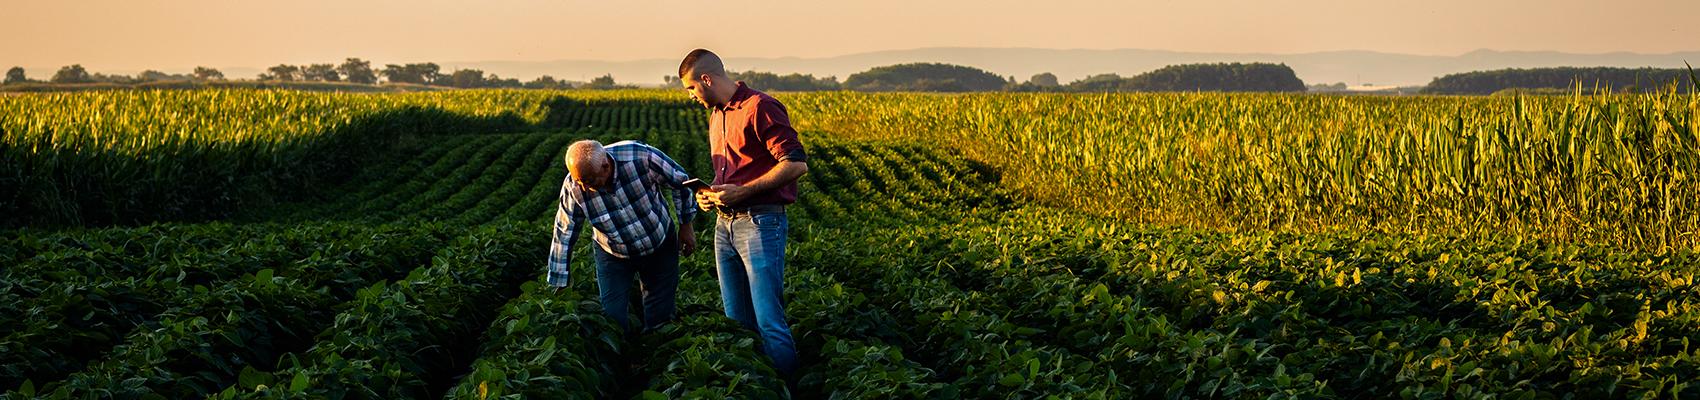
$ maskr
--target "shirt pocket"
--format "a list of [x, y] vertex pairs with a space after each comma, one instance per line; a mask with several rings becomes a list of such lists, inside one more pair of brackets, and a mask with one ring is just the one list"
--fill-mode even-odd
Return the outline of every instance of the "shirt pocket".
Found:
[[612, 214], [604, 214], [589, 219], [589, 223], [596, 229], [607, 235], [616, 235], [618, 232], [614, 229], [614, 225]]

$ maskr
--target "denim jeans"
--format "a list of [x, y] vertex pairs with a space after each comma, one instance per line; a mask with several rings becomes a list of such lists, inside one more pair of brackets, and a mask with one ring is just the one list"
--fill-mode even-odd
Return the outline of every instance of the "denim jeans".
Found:
[[610, 254], [599, 246], [593, 244], [594, 254], [593, 258], [597, 268], [597, 280], [604, 312], [630, 334], [638, 330], [628, 322], [627, 312], [631, 302], [630, 294], [634, 273], [639, 279], [641, 292], [643, 331], [652, 330], [674, 318], [676, 309], [676, 292], [679, 280], [679, 249], [675, 233], [663, 241], [660, 248], [648, 255], [629, 258], [620, 258]]
[[723, 214], [718, 218], [715, 230], [715, 250], [719, 282], [726, 315], [749, 329], [756, 331], [762, 339], [762, 349], [773, 361], [777, 370], [788, 377], [797, 369], [798, 358], [791, 332], [785, 318], [783, 295], [784, 252], [787, 241], [788, 221], [784, 211], [740, 215], [729, 217]]

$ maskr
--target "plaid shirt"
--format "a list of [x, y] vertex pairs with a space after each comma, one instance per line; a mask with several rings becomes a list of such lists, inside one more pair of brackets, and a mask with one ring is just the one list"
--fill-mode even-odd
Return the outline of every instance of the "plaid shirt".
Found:
[[562, 185], [548, 264], [547, 284], [555, 287], [568, 286], [571, 252], [578, 239], [581, 225], [588, 219], [595, 232], [593, 239], [603, 249], [614, 256], [623, 258], [648, 255], [656, 250], [673, 230], [662, 192], [664, 188], [674, 190], [673, 200], [680, 221], [692, 221], [698, 211], [694, 203], [692, 191], [682, 184], [691, 178], [683, 167], [656, 148], [636, 141], [622, 141], [604, 147], [614, 162], [614, 172], [609, 181], [610, 188], [594, 191], [586, 190], [574, 182], [569, 174]]

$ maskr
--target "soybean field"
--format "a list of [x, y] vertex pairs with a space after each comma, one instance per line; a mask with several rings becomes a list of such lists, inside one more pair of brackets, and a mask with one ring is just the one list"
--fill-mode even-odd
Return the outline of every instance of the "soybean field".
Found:
[[[8, 399], [809, 398], [860, 399], [1057, 398], [1700, 398], [1700, 246], [1700, 96], [1675, 93], [1533, 97], [1408, 97], [1193, 93], [1101, 94], [781, 94], [809, 152], [787, 247], [786, 309], [803, 363], [797, 385], [790, 389], [760, 351], [759, 338], [723, 316], [709, 253], [680, 259], [679, 320], [653, 333], [627, 339], [602, 313], [584, 240], [569, 291], [552, 291], [542, 283], [566, 145], [580, 139], [637, 140], [661, 148], [698, 177], [708, 177], [707, 112], [678, 91], [464, 91], [352, 94], [257, 90], [81, 92], [0, 97], [0, 396]], [[698, 243], [711, 246], [713, 214], [697, 220]]]

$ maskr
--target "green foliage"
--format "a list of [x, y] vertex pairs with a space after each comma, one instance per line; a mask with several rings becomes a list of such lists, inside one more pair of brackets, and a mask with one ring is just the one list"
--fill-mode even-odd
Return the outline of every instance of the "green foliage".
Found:
[[[359, 96], [360, 101], [434, 105], [463, 114], [512, 111], [516, 133], [401, 134], [363, 152], [340, 183], [310, 186], [299, 200], [246, 210], [229, 223], [0, 232], [0, 374], [6, 398], [913, 398], [1686, 398], [1695, 395], [1700, 258], [1693, 251], [1651, 246], [1661, 228], [1682, 236], [1692, 140], [1693, 99], [1677, 96], [1407, 99], [1226, 94], [1058, 95], [874, 95], [850, 93], [784, 95], [811, 154], [787, 249], [786, 308], [803, 364], [799, 377], [777, 377], [754, 333], [723, 317], [708, 256], [684, 257], [678, 320], [645, 336], [620, 336], [593, 299], [594, 280], [580, 278], [560, 293], [538, 284], [566, 144], [579, 139], [636, 139], [661, 147], [700, 177], [709, 167], [702, 112], [671, 91], [584, 93], [462, 92], [452, 96]], [[1624, 210], [1615, 217], [1526, 227], [1554, 208], [1576, 215]], [[276, 127], [324, 118], [330, 107], [281, 113]], [[169, 122], [138, 120], [134, 125], [169, 133]], [[217, 127], [269, 127], [225, 117]], [[306, 102], [342, 99], [299, 94], [279, 101]], [[577, 277], [591, 274], [587, 255], [572, 267]], [[1645, 197], [1626, 196], [1630, 178]]]
[[1306, 90], [1304, 83], [1296, 77], [1292, 69], [1284, 65], [1261, 63], [1219, 63], [1215, 64], [1193, 64], [1169, 66], [1128, 78], [1118, 89], [1122, 91], [1212, 91], [1235, 92], [1302, 92]]
[[72, 65], [63, 67], [55, 73], [51, 80], [54, 83], [85, 83], [94, 82], [94, 80], [84, 68], [79, 64]]
[[7, 71], [3, 84], [11, 84], [28, 82], [28, 79], [23, 68], [15, 66], [7, 70]]
[[455, 398], [513, 398], [609, 398], [616, 392], [615, 365], [620, 359], [622, 342], [619, 327], [603, 315], [601, 305], [576, 291], [559, 291], [528, 281], [520, 297], [509, 302], [487, 332], [482, 357], [472, 364], [472, 370], [448, 395]]
[[1348, 97], [1204, 93], [1074, 95], [1062, 94], [978, 94], [953, 96], [837, 93], [787, 95], [783, 99], [800, 127], [844, 137], [940, 143], [1003, 171], [1002, 184], [1038, 202], [1154, 223], [1213, 228], [1298, 231], [1305, 232], [1330, 228], [1461, 233], [1491, 237], [1507, 234], [1565, 242], [1611, 243], [1639, 249], [1690, 248], [1700, 243], [1700, 180], [1700, 98], [1681, 94], [1615, 95], [1528, 98]]
[[949, 92], [993, 91], [1002, 89], [1006, 83], [1000, 76], [972, 67], [932, 63], [914, 63], [878, 67], [852, 75], [846, 79], [843, 86], [848, 90], [881, 92], [892, 91]]
[[1427, 94], [1488, 94], [1510, 89], [1542, 89], [1571, 90], [1579, 86], [1584, 89], [1608, 92], [1660, 92], [1672, 87], [1681, 92], [1692, 92], [1698, 83], [1690, 81], [1690, 85], [1682, 85], [1689, 76], [1687, 70], [1677, 69], [1594, 67], [1554, 67], [1522, 69], [1518, 68], [1450, 74], [1436, 78], [1422, 90]]
[[[471, 91], [384, 96], [266, 91], [216, 90], [191, 92], [135, 91], [50, 94], [0, 97], [0, 128], [10, 133], [0, 143], [0, 163], [7, 166], [0, 179], [0, 209], [7, 210], [0, 226], [97, 226], [225, 217], [234, 211], [289, 199], [313, 185], [338, 182], [358, 167], [368, 148], [388, 146], [402, 136], [474, 131], [498, 131], [548, 127], [579, 112], [586, 100], [631, 98], [631, 91], [568, 97], [559, 93]], [[97, 112], [69, 112], [65, 110], [102, 110]]]
[[689, 315], [649, 336], [659, 342], [646, 342], [642, 344], [654, 357], [643, 364], [650, 368], [640, 374], [651, 377], [648, 387], [668, 398], [788, 398], [785, 386], [762, 353], [754, 333], [741, 327], [738, 323], [721, 315]]
[[1054, 75], [1049, 86], [1031, 83], [1017, 87], [1018, 91], [1121, 92], [1178, 92], [1199, 91], [1222, 92], [1302, 92], [1306, 90], [1304, 83], [1296, 77], [1292, 69], [1284, 65], [1263, 63], [1213, 63], [1209, 64], [1188, 64], [1167, 66], [1156, 70], [1125, 78], [1113, 73], [1095, 75], [1061, 86], [1054, 85]]
[[769, 72], [747, 71], [743, 72], [734, 72], [729, 74], [733, 80], [743, 82], [748, 86], [755, 89], [765, 91], [823, 91], [840, 90], [841, 86], [835, 77], [817, 78], [812, 75], [795, 73], [784, 75], [780, 75]]

